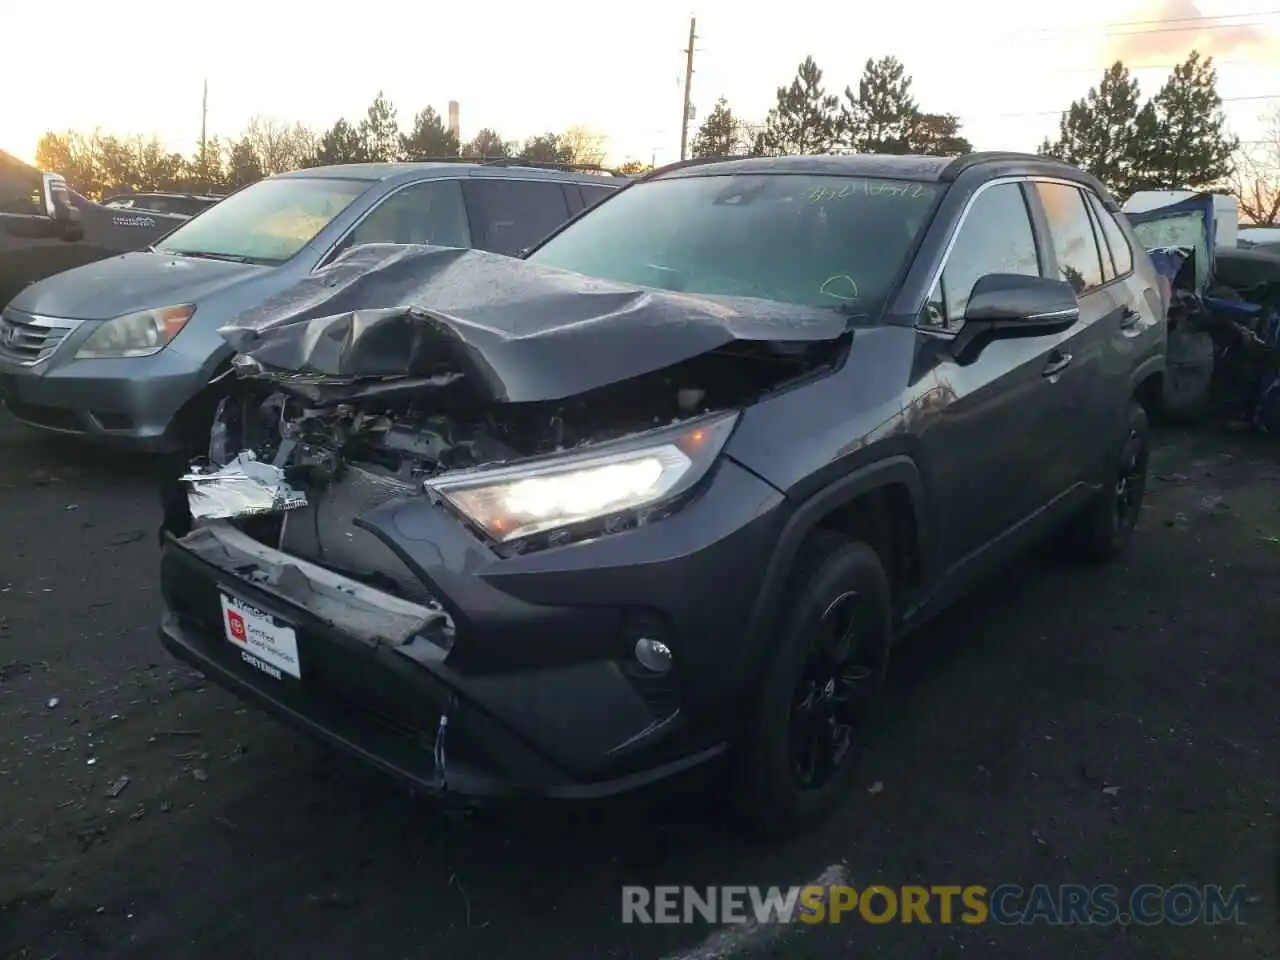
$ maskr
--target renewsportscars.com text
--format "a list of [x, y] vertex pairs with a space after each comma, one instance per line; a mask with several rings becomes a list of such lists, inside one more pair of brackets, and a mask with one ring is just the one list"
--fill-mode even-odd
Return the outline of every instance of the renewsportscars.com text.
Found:
[[1171, 886], [1148, 884], [1123, 892], [1114, 885], [967, 886], [949, 885], [892, 887], [876, 885], [860, 889], [846, 885], [777, 887], [729, 886], [702, 888], [671, 886], [646, 887], [629, 886], [622, 889], [622, 922], [643, 924], [738, 923], [838, 923], [842, 922], [950, 924], [1151, 925], [1166, 923], [1177, 925], [1241, 923], [1240, 910], [1248, 900], [1246, 888], [1183, 884]]

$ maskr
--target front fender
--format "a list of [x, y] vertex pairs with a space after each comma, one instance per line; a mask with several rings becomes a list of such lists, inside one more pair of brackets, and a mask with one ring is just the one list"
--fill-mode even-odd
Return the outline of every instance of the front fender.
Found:
[[856, 469], [817, 491], [799, 504], [785, 523], [769, 561], [748, 621], [741, 689], [749, 697], [766, 657], [787, 582], [805, 540], [823, 519], [839, 508], [868, 493], [894, 485], [901, 485], [908, 490], [918, 538], [917, 546], [922, 570], [929, 570], [931, 524], [923, 509], [925, 501], [922, 480], [915, 462], [907, 455], [893, 455]]

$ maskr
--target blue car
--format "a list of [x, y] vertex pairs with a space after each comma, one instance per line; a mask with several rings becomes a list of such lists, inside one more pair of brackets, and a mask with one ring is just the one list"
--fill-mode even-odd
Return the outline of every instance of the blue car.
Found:
[[177, 227], [148, 248], [76, 267], [24, 288], [0, 316], [0, 397], [13, 414], [32, 426], [149, 449], [171, 449], [188, 436], [205, 440], [215, 394], [206, 388], [228, 368], [233, 351], [216, 331], [240, 314], [298, 283], [354, 246], [369, 243], [427, 244], [483, 250], [515, 256], [629, 181], [625, 177], [512, 163], [432, 162], [327, 166], [272, 176], [239, 191]]

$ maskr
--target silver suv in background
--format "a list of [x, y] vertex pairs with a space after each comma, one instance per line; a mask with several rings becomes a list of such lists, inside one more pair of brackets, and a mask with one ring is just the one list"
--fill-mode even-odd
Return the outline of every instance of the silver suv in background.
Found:
[[31, 285], [15, 297], [0, 317], [0, 397], [16, 417], [37, 427], [151, 449], [171, 449], [183, 436], [206, 437], [214, 394], [205, 388], [228, 367], [233, 351], [216, 332], [236, 316], [291, 287], [355, 245], [370, 243], [426, 244], [479, 249], [515, 256], [629, 181], [626, 177], [511, 163], [435, 162], [343, 165], [300, 170], [267, 178], [223, 199], [143, 250], [81, 266]]

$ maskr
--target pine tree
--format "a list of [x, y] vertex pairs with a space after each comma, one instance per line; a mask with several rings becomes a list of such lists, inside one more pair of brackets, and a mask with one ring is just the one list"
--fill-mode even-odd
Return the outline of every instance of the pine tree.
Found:
[[840, 117], [842, 140], [852, 151], [860, 153], [901, 154], [911, 152], [912, 138], [921, 116], [918, 106], [910, 91], [912, 80], [906, 73], [904, 65], [891, 55], [878, 60], [867, 59], [856, 96], [851, 88], [846, 87]]
[[396, 109], [379, 90], [360, 125], [359, 130], [368, 159], [377, 162], [391, 161], [398, 158], [400, 146], [400, 136]]
[[460, 149], [461, 156], [475, 158], [493, 158], [510, 156], [514, 149], [514, 145], [504, 141], [496, 131], [490, 128], [482, 128], [470, 142]]
[[327, 165], [365, 162], [369, 159], [361, 133], [344, 119], [340, 118], [319, 140], [316, 156], [317, 165]]
[[264, 173], [253, 142], [245, 136], [232, 145], [229, 152], [227, 176], [228, 185], [233, 188], [238, 188], [263, 178]]
[[920, 114], [910, 138], [910, 152], [938, 156], [957, 156], [973, 152], [972, 144], [959, 133], [960, 127], [959, 119], [955, 115], [945, 114], [926, 114]]
[[442, 119], [432, 107], [428, 106], [416, 115], [410, 134], [399, 136], [399, 158], [408, 160], [458, 156], [460, 149], [459, 139], [456, 133], [446, 128]]
[[822, 84], [822, 72], [810, 55], [799, 65], [796, 78], [789, 87], [777, 87], [777, 102], [766, 118], [765, 128], [758, 136], [752, 152], [767, 155], [812, 154], [829, 153], [836, 147], [839, 121], [837, 96], [827, 94]]
[[1140, 126], [1140, 86], [1122, 62], [1118, 61], [1106, 70], [1098, 86], [1091, 88], [1085, 98], [1073, 102], [1060, 119], [1058, 139], [1052, 142], [1046, 139], [1039, 149], [1042, 154], [1055, 157], [1090, 172], [1118, 195], [1127, 196], [1143, 179], [1145, 140], [1149, 135], [1146, 116]]
[[1211, 57], [1203, 58], [1194, 50], [1185, 62], [1176, 67], [1160, 91], [1152, 98], [1149, 111], [1140, 120], [1145, 148], [1142, 152], [1142, 186], [1151, 189], [1194, 189], [1220, 184], [1232, 175], [1234, 168], [1233, 158], [1239, 146], [1238, 139], [1228, 133], [1221, 99], [1216, 89], [1216, 71]]
[[742, 153], [744, 149], [742, 124], [729, 108], [726, 98], [720, 97], [711, 111], [701, 125], [691, 145], [691, 155], [696, 158], [709, 157], [725, 157]]

